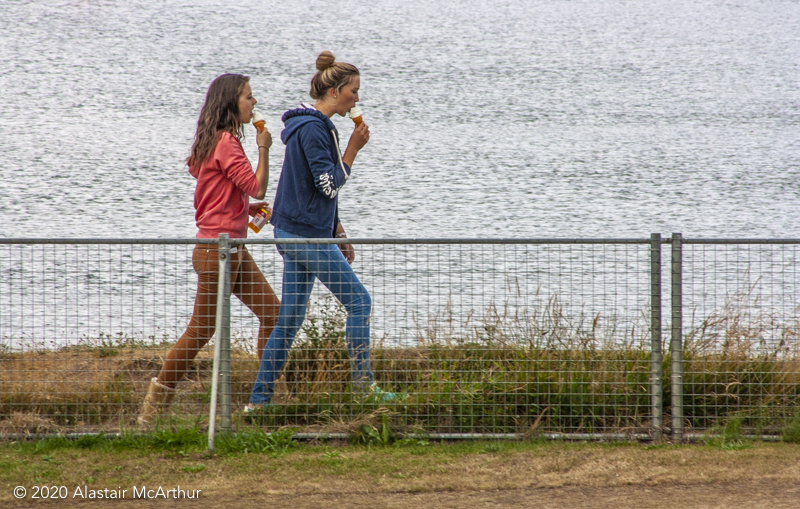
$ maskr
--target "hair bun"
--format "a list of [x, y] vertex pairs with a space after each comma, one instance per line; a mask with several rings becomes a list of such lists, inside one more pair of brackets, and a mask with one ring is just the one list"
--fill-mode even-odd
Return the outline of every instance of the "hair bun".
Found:
[[320, 53], [316, 61], [316, 69], [319, 71], [323, 71], [333, 66], [335, 62], [335, 56], [331, 52], [326, 50]]
[[316, 61], [316, 67], [317, 71], [311, 81], [311, 86], [309, 94], [312, 99], [319, 99], [325, 96], [328, 90], [332, 88], [337, 92], [344, 86], [348, 84], [354, 77], [360, 74], [357, 68], [351, 64], [336, 61], [334, 55], [329, 51], [323, 51], [319, 55]]

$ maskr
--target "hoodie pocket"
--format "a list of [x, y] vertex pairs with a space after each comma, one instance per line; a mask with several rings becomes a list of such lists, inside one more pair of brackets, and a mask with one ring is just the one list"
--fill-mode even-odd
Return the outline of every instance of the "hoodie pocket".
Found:
[[312, 192], [306, 205], [306, 210], [313, 214], [318, 212], [320, 199], [318, 192]]

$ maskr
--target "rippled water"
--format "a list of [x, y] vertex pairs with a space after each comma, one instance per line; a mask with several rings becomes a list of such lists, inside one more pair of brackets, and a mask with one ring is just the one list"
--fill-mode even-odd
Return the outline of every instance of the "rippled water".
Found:
[[[192, 204], [194, 182], [183, 166], [204, 94], [211, 79], [224, 72], [247, 73], [275, 138], [269, 196], [274, 195], [283, 151], [278, 138], [281, 112], [305, 99], [317, 52], [327, 48], [362, 70], [362, 104], [373, 138], [356, 160], [355, 177], [341, 195], [342, 218], [352, 236], [399, 237], [645, 237], [654, 232], [702, 236], [799, 237], [800, 229], [800, 5], [797, 1], [440, 1], [376, 0], [362, 5], [340, 2], [257, 2], [232, 5], [201, 0], [192, 6], [169, 0], [26, 2], [4, 1], [0, 39], [0, 154], [3, 158], [0, 198], [0, 237], [189, 237], [195, 234]], [[347, 118], [334, 119], [345, 138], [352, 129]], [[257, 158], [253, 136], [245, 142], [252, 159]]]
[[[648, 237], [651, 232], [681, 232], [688, 237], [800, 237], [800, 3], [796, 1], [491, 1], [438, 1], [376, 0], [364, 5], [340, 2], [258, 2], [228, 5], [202, 0], [191, 5], [169, 0], [26, 2], [4, 1], [0, 35], [0, 237], [192, 237], [195, 233], [192, 203], [194, 184], [184, 165], [206, 89], [213, 78], [224, 72], [247, 73], [275, 139], [269, 195], [273, 197], [284, 152], [279, 139], [281, 113], [305, 100], [316, 54], [326, 48], [362, 70], [362, 104], [373, 137], [356, 161], [354, 177], [341, 194], [341, 217], [352, 237]], [[530, 306], [533, 299], [561, 298], [573, 315], [602, 313], [636, 329], [649, 296], [647, 251], [618, 253], [613, 246], [590, 252], [543, 248], [482, 251], [464, 247], [409, 252], [362, 247], [358, 270], [375, 297], [375, 337], [426, 325], [452, 312], [461, 324], [490, 305]], [[126, 248], [78, 248], [63, 268], [59, 249], [4, 251], [0, 263], [5, 269], [2, 333], [72, 341], [98, 332], [152, 334], [169, 329], [179, 333], [190, 315], [194, 281], [186, 249], [127, 254]], [[769, 306], [789, 316], [796, 305], [796, 253], [788, 250], [775, 266], [758, 262], [764, 254], [738, 254], [719, 268], [704, 258], [696, 277], [713, 279], [720, 289], [702, 286], [692, 298], [688, 271], [686, 309], [715, 309], [741, 287], [754, 262]], [[271, 281], [280, 281], [280, 264], [273, 249], [253, 248]], [[348, 119], [334, 118], [344, 138], [353, 129]], [[251, 160], [257, 158], [254, 136], [245, 141]], [[236, 323], [253, 324], [247, 312]]]

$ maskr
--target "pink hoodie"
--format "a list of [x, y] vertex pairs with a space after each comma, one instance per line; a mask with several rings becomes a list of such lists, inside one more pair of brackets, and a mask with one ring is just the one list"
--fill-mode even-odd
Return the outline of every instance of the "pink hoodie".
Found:
[[253, 169], [239, 141], [228, 132], [222, 132], [213, 154], [201, 166], [188, 169], [190, 174], [197, 179], [194, 201], [196, 212], [195, 217], [198, 228], [197, 238], [217, 238], [219, 233], [228, 233], [231, 238], [246, 238], [247, 234], [249, 200], [248, 196], [255, 197], [259, 187]]

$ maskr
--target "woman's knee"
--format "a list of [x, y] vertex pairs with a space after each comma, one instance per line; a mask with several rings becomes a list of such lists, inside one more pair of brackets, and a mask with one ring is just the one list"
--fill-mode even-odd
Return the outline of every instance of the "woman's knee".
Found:
[[278, 320], [277, 315], [268, 315], [259, 317], [259, 323], [262, 328], [270, 329], [274, 329], [277, 324]]
[[291, 348], [291, 345], [299, 332], [301, 324], [291, 323], [286, 323], [279, 319], [271, 334], [268, 342], [274, 342], [282, 347]]
[[346, 306], [348, 313], [358, 316], [368, 316], [371, 314], [372, 300], [368, 292], [365, 291], [357, 293], [351, 301]]
[[202, 349], [211, 339], [214, 335], [216, 331], [215, 324], [190, 324], [179, 340], [179, 343], [183, 343], [188, 348]]
[[273, 328], [277, 325], [279, 317], [280, 310], [280, 306], [278, 303], [277, 305], [267, 306], [259, 313], [258, 318], [261, 326], [264, 327]]

